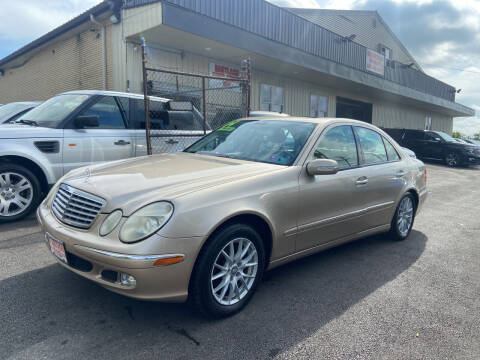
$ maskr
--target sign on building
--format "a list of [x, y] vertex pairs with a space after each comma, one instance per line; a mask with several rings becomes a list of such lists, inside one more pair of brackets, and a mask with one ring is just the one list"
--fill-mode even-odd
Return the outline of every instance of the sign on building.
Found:
[[[211, 76], [225, 77], [232, 78], [238, 78], [240, 81], [240, 69], [226, 66], [220, 64], [210, 63], [209, 66], [209, 71]], [[209, 89], [220, 88], [226, 88], [239, 87], [239, 83], [230, 81], [231, 80], [209, 79]]]
[[381, 54], [370, 49], [367, 49], [366, 54], [366, 68], [367, 70], [380, 75], [384, 76], [385, 63], [385, 59], [384, 55]]

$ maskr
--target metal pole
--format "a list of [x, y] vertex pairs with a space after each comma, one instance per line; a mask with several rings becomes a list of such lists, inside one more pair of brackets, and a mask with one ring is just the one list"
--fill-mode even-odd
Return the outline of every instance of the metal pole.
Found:
[[202, 77], [202, 102], [203, 100], [202, 108], [203, 106], [202, 112], [203, 116], [203, 120], [204, 136], [206, 133], [206, 86], [205, 77]]
[[250, 116], [250, 112], [251, 90], [251, 85], [250, 87], [251, 81], [251, 60], [249, 57], [247, 60], [247, 106], [246, 113], [247, 111], [246, 117]]
[[142, 43], [141, 47], [142, 51], [142, 61], [143, 83], [144, 98], [145, 118], [146, 135], [147, 153], [148, 155], [152, 155], [152, 151], [150, 133], [150, 122], [149, 105], [149, 101], [147, 93], [148, 92], [147, 77], [146, 65], [145, 50], [145, 45], [143, 37], [142, 39]]

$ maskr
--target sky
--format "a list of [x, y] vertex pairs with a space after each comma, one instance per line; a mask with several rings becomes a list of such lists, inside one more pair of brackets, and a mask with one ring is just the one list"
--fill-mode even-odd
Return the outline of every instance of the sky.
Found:
[[[454, 129], [468, 135], [480, 133], [480, 0], [268, 0], [280, 6], [314, 8], [376, 10], [406, 47], [428, 75], [432, 76], [462, 90], [456, 97], [458, 102], [475, 109], [477, 116], [468, 118], [455, 118]], [[95, 0], [0, 0], [0, 59], [100, 2]]]

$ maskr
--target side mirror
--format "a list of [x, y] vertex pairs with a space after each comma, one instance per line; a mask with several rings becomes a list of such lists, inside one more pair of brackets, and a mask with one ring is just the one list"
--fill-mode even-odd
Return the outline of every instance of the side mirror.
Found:
[[307, 172], [310, 176], [319, 175], [323, 175], [334, 174], [338, 172], [338, 165], [337, 161], [329, 159], [317, 159], [311, 161], [307, 163], [307, 167], [306, 168]]
[[74, 120], [74, 122], [75, 128], [80, 129], [96, 127], [99, 127], [99, 116], [97, 115], [80, 115], [82, 116], [77, 116]]

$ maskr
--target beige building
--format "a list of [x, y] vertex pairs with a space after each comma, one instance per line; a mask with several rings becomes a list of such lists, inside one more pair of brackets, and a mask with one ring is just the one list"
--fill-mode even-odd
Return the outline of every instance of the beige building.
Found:
[[142, 92], [141, 40], [146, 43], [148, 65], [169, 70], [209, 74], [216, 64], [237, 71], [243, 59], [250, 58], [252, 63], [251, 110], [279, 111], [298, 116], [332, 116], [357, 118], [383, 127], [422, 129], [426, 127], [451, 133], [455, 116], [473, 116], [473, 110], [455, 102], [455, 88], [425, 74], [416, 61], [375, 11], [341, 11], [286, 9], [275, 6], [263, 0], [210, 0], [194, 1], [172, 0], [105, 1], [0, 61], [0, 103], [25, 100], [44, 100], [60, 92], [77, 89], [100, 89], [135, 92]]

